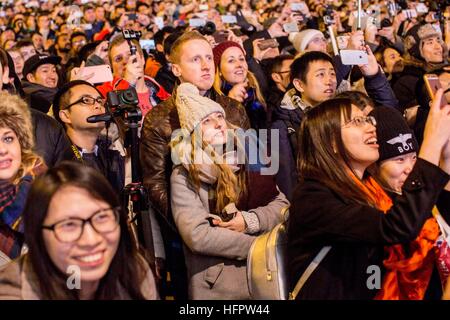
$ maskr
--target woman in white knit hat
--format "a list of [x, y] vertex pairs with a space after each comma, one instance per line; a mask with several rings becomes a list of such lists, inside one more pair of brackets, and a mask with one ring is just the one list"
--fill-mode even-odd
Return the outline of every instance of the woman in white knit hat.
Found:
[[321, 51], [327, 54], [327, 42], [322, 32], [318, 30], [314, 29], [306, 29], [299, 32], [294, 32], [289, 35], [289, 40], [293, 45], [296, 50], [299, 54], [303, 53], [307, 51]]
[[174, 170], [171, 177], [171, 204], [174, 220], [183, 240], [188, 276], [190, 299], [251, 299], [247, 283], [246, 268], [246, 260], [251, 245], [256, 236], [269, 230], [282, 221], [282, 210], [290, 204], [277, 188], [273, 175], [262, 175], [259, 170], [263, 167], [260, 163], [248, 164], [247, 157], [242, 157], [243, 148], [239, 146], [223, 153], [224, 148], [238, 141], [235, 128], [225, 120], [225, 113], [221, 106], [210, 99], [200, 96], [197, 87], [185, 82], [177, 88], [176, 103], [183, 134], [174, 135], [171, 142], [173, 162], [179, 164]]

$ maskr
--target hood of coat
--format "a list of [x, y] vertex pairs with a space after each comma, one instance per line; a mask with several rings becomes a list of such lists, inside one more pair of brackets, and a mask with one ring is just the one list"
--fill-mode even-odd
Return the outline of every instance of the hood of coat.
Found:
[[55, 95], [58, 90], [58, 88], [50, 88], [43, 86], [39, 84], [33, 83], [27, 81], [23, 81], [22, 86], [23, 89], [26, 95], [33, 96], [38, 96], [51, 103], [53, 102], [53, 99]]
[[31, 83], [27, 81], [23, 81], [23, 90], [25, 94], [26, 100], [32, 108], [36, 109], [44, 113], [49, 113], [50, 107], [57, 92], [59, 88], [50, 88], [37, 84]]
[[284, 96], [281, 102], [280, 106], [274, 109], [273, 114], [274, 120], [287, 120], [291, 121], [295, 123], [300, 123], [303, 112], [303, 110], [307, 107], [296, 93], [295, 89], [290, 89], [292, 90], [287, 91]]

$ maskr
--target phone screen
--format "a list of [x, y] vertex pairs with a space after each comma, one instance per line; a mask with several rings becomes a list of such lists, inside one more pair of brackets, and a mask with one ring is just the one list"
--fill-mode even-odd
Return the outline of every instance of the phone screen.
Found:
[[305, 4], [301, 2], [302, 3], [291, 3], [291, 10], [294, 11], [299, 11], [303, 10]]
[[287, 23], [283, 24], [283, 28], [286, 33], [300, 32], [298, 26], [296, 22], [291, 22], [293, 23]]
[[81, 75], [85, 75], [85, 76], [89, 75], [90, 77], [85, 80], [93, 84], [97, 84], [112, 81], [113, 79], [111, 68], [109, 65], [97, 65], [95, 66], [90, 66], [84, 67], [84, 68]]
[[236, 16], [232, 15], [222, 15], [221, 18], [223, 23], [234, 24], [238, 23], [237, 22], [237, 20]]
[[[429, 96], [432, 100], [436, 97], [436, 93], [441, 87], [442, 89], [441, 84], [438, 76], [434, 74], [427, 74], [429, 75], [424, 75], [424, 79], [427, 90]], [[441, 107], [445, 106], [447, 103], [445, 96], [446, 95], [443, 95], [441, 101]]]
[[155, 41], [153, 40], [140, 40], [139, 43], [142, 49], [148, 52], [151, 50], [154, 50], [156, 48], [155, 45]]
[[129, 14], [127, 14], [129, 20], [136, 20], [137, 19], [137, 15], [133, 13]]

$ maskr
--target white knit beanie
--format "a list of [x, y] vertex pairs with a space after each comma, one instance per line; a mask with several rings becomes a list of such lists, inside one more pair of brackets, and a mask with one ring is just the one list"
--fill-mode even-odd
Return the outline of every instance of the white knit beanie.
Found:
[[201, 121], [209, 115], [216, 112], [221, 112], [225, 118], [225, 111], [218, 103], [208, 98], [201, 96], [197, 87], [190, 83], [183, 83], [177, 87], [176, 100], [175, 101], [179, 117], [181, 128], [186, 129], [191, 133]]
[[323, 38], [323, 33], [318, 30], [314, 29], [307, 29], [300, 32], [296, 32], [289, 34], [289, 40], [293, 45], [296, 50], [300, 53], [304, 52], [306, 48], [313, 38], [317, 36], [322, 36]]

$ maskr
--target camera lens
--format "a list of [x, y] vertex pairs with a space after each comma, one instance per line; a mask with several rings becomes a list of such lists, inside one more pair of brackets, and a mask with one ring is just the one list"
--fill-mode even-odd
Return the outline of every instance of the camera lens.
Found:
[[203, 28], [203, 34], [207, 35], [211, 35], [215, 33], [216, 31], [216, 27], [214, 23], [210, 21], [208, 21]]

